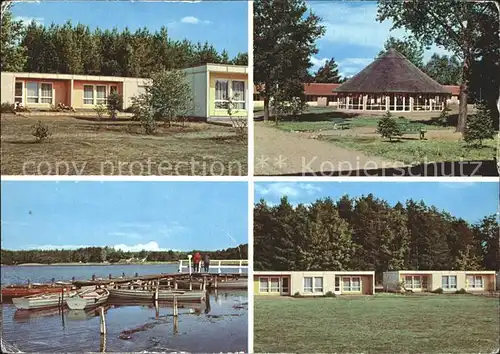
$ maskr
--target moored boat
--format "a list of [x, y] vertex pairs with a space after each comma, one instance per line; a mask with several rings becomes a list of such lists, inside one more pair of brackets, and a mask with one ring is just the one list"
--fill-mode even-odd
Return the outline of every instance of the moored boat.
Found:
[[73, 296], [66, 299], [66, 303], [71, 310], [82, 310], [87, 309], [98, 306], [106, 302], [109, 296], [109, 291], [106, 289], [90, 289], [88, 290], [79, 292]]
[[20, 285], [9, 285], [1, 289], [1, 294], [3, 298], [13, 298], [22, 297], [40, 294], [49, 293], [61, 293], [63, 287], [67, 291], [73, 287], [70, 285], [59, 286], [43, 285], [35, 285], [31, 287]]
[[77, 293], [74, 291], [64, 292], [64, 299], [61, 292], [57, 293], [43, 294], [28, 296], [17, 298], [13, 298], [12, 301], [16, 308], [20, 310], [31, 310], [48, 308], [61, 306], [61, 301], [65, 301], [67, 296], [68, 297], [75, 295]]
[[[203, 301], [205, 297], [205, 291], [193, 291], [171, 290], [158, 290], [158, 300], [173, 301], [174, 297], [179, 301]], [[136, 289], [109, 289], [110, 297], [116, 298], [131, 299], [139, 299], [154, 300], [155, 296], [155, 289], [144, 290]]]

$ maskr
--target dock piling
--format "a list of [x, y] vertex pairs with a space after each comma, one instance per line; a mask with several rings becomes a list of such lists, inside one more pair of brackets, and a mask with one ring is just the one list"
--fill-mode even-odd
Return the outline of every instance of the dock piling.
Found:
[[104, 307], [100, 307], [100, 334], [102, 335], [106, 335], [106, 324], [105, 320]]
[[159, 279], [156, 284], [155, 297], [155, 301], [158, 301], [159, 297], [159, 282], [160, 284]]
[[28, 278], [27, 283], [28, 288], [32, 288], [32, 284], [30, 278], [29, 280]]
[[61, 300], [60, 307], [63, 308], [64, 308], [64, 288], [61, 288]]
[[138, 277], [139, 275], [137, 271], [135, 274], [135, 277]]
[[217, 282], [218, 284], [218, 275], [213, 276], [215, 277], [214, 280], [214, 288], [217, 289], [218, 287]]
[[95, 281], [96, 277], [96, 276], [94, 273], [92, 276], [92, 281]]
[[52, 278], [51, 281], [51, 286], [54, 286], [55, 284], [55, 278]]
[[108, 279], [112, 279], [112, 274], [110, 273], [109, 272]]
[[178, 288], [177, 280], [178, 279], [174, 278], [174, 289], [177, 290]]
[[189, 286], [189, 290], [192, 291], [192, 278], [190, 275]]
[[178, 308], [177, 297], [178, 296], [174, 295], [173, 300], [173, 312], [174, 310], [173, 315], [174, 317], [178, 317]]

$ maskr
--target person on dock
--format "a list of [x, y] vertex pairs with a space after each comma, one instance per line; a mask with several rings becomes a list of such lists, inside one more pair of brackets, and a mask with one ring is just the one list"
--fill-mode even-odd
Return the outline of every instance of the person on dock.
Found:
[[204, 257], [203, 263], [204, 268], [204, 272], [207, 273], [209, 272], [210, 259], [208, 254], [205, 254]]
[[193, 257], [194, 268], [194, 272], [200, 272], [200, 268], [201, 256], [199, 252], [196, 252]]

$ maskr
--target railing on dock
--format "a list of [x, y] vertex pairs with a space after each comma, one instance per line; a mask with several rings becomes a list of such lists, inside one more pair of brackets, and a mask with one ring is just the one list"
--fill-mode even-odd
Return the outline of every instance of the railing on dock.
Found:
[[[223, 269], [237, 269], [239, 274], [243, 274], [243, 270], [248, 272], [248, 260], [210, 260], [210, 264], [209, 271], [216, 269], [218, 274], [221, 274]], [[178, 270], [181, 274], [185, 268], [189, 274], [193, 274], [193, 268], [192, 257], [190, 257], [186, 260], [179, 260], [179, 265]], [[199, 263], [201, 268], [203, 265], [203, 261]]]

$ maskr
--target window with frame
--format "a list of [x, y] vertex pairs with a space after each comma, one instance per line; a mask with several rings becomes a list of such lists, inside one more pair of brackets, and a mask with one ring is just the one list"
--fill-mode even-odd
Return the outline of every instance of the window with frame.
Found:
[[39, 103], [39, 86], [37, 82], [27, 82], [26, 87], [26, 93], [27, 103]]
[[317, 292], [322, 293], [323, 291], [323, 277], [315, 277], [314, 280], [314, 285], [313, 292]]
[[451, 276], [442, 276], [442, 288], [445, 289], [457, 289], [457, 277], [455, 276]]
[[304, 277], [304, 292], [308, 293], [312, 293], [313, 291], [313, 278], [311, 277]]
[[96, 105], [103, 104], [105, 105], [107, 102], [107, 96], [106, 94], [107, 88], [106, 86], [98, 85], [96, 87]]
[[229, 81], [227, 80], [216, 80], [215, 85], [215, 108], [218, 109], [227, 109], [227, 105], [229, 100]]
[[279, 292], [280, 286], [280, 279], [278, 278], [270, 278], [270, 292]]
[[111, 85], [110, 88], [110, 94], [117, 93], [118, 93], [118, 87], [115, 85]]
[[483, 277], [479, 275], [469, 275], [471, 276], [467, 276], [467, 287], [469, 288], [476, 289], [480, 289], [484, 288]]
[[269, 292], [269, 282], [268, 278], [259, 278], [259, 292], [263, 293], [264, 292]]
[[83, 103], [89, 105], [95, 104], [94, 103], [94, 89], [92, 85], [84, 85], [84, 94]]
[[405, 288], [410, 289], [421, 289], [422, 287], [422, 277], [420, 276], [414, 276], [409, 275], [405, 276], [405, 280], [404, 284]]
[[245, 109], [246, 107], [245, 92], [245, 82], [243, 81], [232, 81], [232, 90], [233, 98], [232, 96], [233, 108], [236, 109]]
[[345, 292], [360, 292], [361, 290], [361, 278], [359, 277], [343, 277], [342, 281], [343, 283], [343, 289], [341, 289]]
[[52, 83], [41, 83], [41, 97], [40, 101], [41, 103], [45, 103], [52, 104], [53, 102], [53, 87]]

